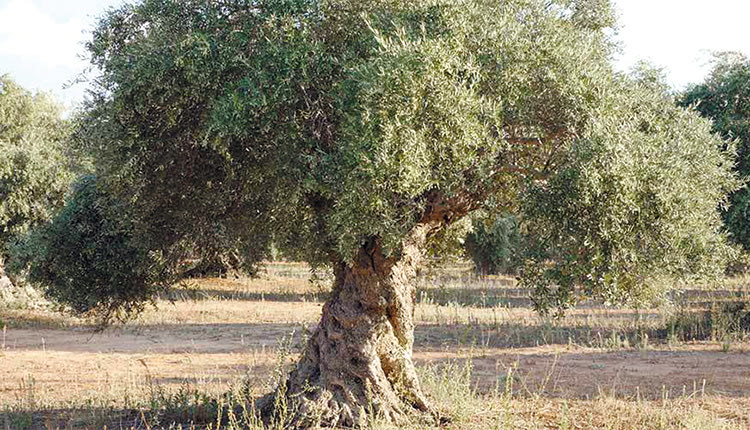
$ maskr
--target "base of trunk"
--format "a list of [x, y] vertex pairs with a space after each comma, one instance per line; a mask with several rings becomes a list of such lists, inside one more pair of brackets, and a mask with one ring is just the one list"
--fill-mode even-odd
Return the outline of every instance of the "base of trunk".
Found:
[[398, 351], [399, 347], [392, 342], [385, 340], [388, 336], [374, 336], [365, 341], [343, 346], [331, 339], [331, 335], [338, 336], [329, 330], [318, 329], [308, 343], [307, 351], [289, 377], [275, 392], [263, 399], [259, 407], [264, 417], [271, 423], [281, 424], [283, 428], [328, 428], [332, 427], [365, 428], [371, 421], [381, 421], [397, 424], [404, 423], [420, 414], [428, 413], [436, 416], [419, 386], [415, 370], [410, 358]]
[[363, 428], [373, 420], [399, 424], [416, 415], [438, 416], [421, 390], [412, 358], [413, 332], [414, 287], [413, 283], [419, 256], [419, 243], [408, 242], [399, 259], [385, 258], [376, 239], [362, 247], [353, 263], [338, 263], [334, 269], [335, 281], [330, 300], [324, 306], [319, 326], [310, 338], [301, 359], [296, 368], [274, 393], [261, 400], [259, 406], [266, 419], [285, 428], [356, 427]]

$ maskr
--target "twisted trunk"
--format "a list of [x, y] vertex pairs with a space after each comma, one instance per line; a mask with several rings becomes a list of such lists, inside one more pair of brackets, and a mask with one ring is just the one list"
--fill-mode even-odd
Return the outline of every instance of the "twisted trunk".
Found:
[[[340, 262], [334, 267], [335, 281], [331, 297], [324, 307], [319, 325], [309, 340], [301, 360], [284, 385], [273, 396], [282, 396], [289, 412], [287, 426], [300, 428], [321, 427], [364, 427], [369, 416], [397, 423], [414, 411], [429, 412], [431, 408], [421, 389], [412, 359], [414, 300], [415, 293], [414, 280], [427, 230], [426, 226], [418, 226], [406, 241], [398, 258], [385, 257], [379, 239], [373, 239], [359, 249], [356, 259], [350, 264]], [[266, 399], [265, 413], [272, 415], [273, 397]]]
[[15, 300], [15, 288], [12, 282], [8, 276], [6, 276], [4, 269], [4, 262], [2, 257], [0, 257], [0, 304], [4, 303], [6, 304], [11, 302]]

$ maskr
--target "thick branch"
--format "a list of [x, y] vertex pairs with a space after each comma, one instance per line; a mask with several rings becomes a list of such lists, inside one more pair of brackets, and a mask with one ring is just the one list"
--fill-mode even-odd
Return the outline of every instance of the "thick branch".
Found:
[[427, 192], [424, 198], [426, 202], [424, 212], [418, 224], [429, 225], [437, 227], [451, 224], [472, 211], [479, 208], [480, 204], [484, 199], [484, 193], [460, 192], [449, 198], [445, 197], [439, 190], [432, 190]]

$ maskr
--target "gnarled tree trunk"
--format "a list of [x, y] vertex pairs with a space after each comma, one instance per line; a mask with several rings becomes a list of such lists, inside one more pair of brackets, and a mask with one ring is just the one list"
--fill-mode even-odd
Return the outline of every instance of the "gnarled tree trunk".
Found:
[[[290, 414], [288, 426], [301, 428], [318, 427], [363, 427], [368, 417], [374, 416], [397, 423], [413, 411], [428, 412], [432, 411], [421, 389], [412, 359], [414, 302], [415, 288], [413, 281], [419, 264], [427, 227], [419, 225], [406, 241], [399, 258], [385, 257], [379, 239], [374, 238], [361, 247], [353, 263], [339, 263], [334, 267], [335, 281], [331, 297], [323, 308], [320, 324], [309, 340], [301, 360], [284, 385], [273, 395], [283, 396]], [[273, 396], [266, 399], [265, 413], [272, 414]]]
[[7, 302], [11, 300], [12, 298], [14, 286], [10, 279], [6, 276], [4, 268], [4, 260], [0, 255], [0, 301]]

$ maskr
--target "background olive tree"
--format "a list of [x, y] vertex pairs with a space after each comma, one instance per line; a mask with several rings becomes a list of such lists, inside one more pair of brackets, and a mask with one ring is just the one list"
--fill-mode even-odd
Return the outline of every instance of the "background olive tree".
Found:
[[157, 255], [165, 268], [176, 266], [202, 237], [219, 227], [252, 252], [248, 261], [258, 263], [274, 244], [314, 264], [332, 267], [335, 280], [331, 296], [294, 372], [259, 405], [266, 412], [282, 402], [291, 409], [289, 426], [360, 426], [371, 413], [395, 422], [413, 411], [434, 412], [420, 387], [412, 360], [414, 279], [424, 251], [446, 228], [487, 205], [518, 214], [522, 228], [532, 238], [521, 281], [534, 289], [538, 309], [566, 308], [583, 293], [617, 303], [647, 300], [663, 293], [661, 280], [720, 274], [728, 250], [716, 209], [737, 186], [724, 142], [710, 132], [710, 123], [679, 107], [649, 72], [630, 77], [613, 72], [612, 10], [607, 0], [408, 1], [388, 0], [145, 0], [107, 13], [86, 45], [101, 76], [96, 80], [77, 135], [96, 160], [97, 187], [104, 187], [132, 213], [131, 245], [142, 255]]
[[33, 94], [19, 86], [6, 74], [0, 77], [0, 276], [4, 276], [4, 264], [8, 256], [8, 249], [34, 226], [48, 221], [56, 209], [61, 207], [73, 176], [72, 171], [75, 167], [71, 153], [67, 150], [66, 141], [70, 126], [62, 117], [61, 108], [47, 94]]
[[480, 275], [501, 274], [516, 275], [519, 269], [523, 266], [525, 250], [518, 217], [510, 213], [497, 214], [493, 215], [481, 212], [472, 216], [472, 228], [465, 237], [464, 248], [467, 255], [473, 262], [475, 266], [475, 272]]
[[[703, 116], [713, 121], [713, 130], [726, 139], [736, 142], [737, 157], [735, 171], [744, 178], [750, 177], [750, 60], [745, 55], [735, 52], [720, 52], [715, 55], [713, 69], [704, 82], [691, 87], [677, 100], [681, 106], [694, 108]], [[745, 187], [731, 194], [729, 206], [723, 212], [724, 221], [733, 241], [742, 245], [745, 250], [750, 250], [750, 190]]]

